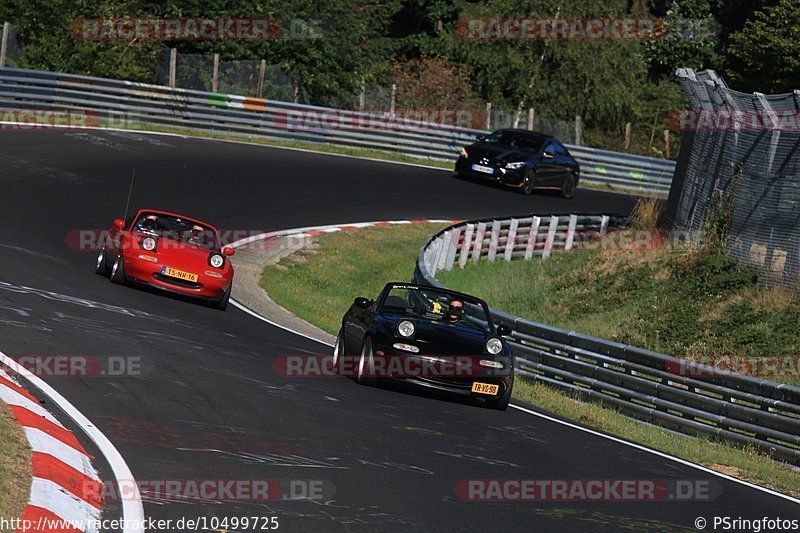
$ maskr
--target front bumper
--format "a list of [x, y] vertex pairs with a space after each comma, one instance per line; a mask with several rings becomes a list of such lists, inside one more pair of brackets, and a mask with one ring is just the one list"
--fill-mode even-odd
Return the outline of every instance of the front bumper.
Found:
[[221, 300], [232, 284], [231, 276], [220, 278], [216, 278], [199, 273], [198, 283], [194, 283], [165, 276], [160, 273], [163, 265], [151, 262], [134, 257], [123, 256], [123, 263], [126, 280], [133, 283], [146, 285], [163, 291], [209, 301]]
[[474, 162], [468, 160], [461, 155], [456, 162], [454, 172], [460, 176], [468, 177], [490, 181], [503, 185], [514, 187], [523, 187], [526, 170], [526, 168], [516, 169], [508, 169], [501, 165], [493, 162], [476, 164], [493, 169], [491, 174], [473, 170], [472, 166]]

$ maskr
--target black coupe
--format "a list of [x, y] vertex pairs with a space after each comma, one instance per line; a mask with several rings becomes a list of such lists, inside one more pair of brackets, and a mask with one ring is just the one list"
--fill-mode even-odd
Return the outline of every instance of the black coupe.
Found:
[[344, 316], [334, 349], [333, 367], [343, 374], [354, 376], [359, 384], [376, 384], [386, 380], [397, 380], [466, 397], [481, 398], [487, 407], [505, 411], [511, 397], [514, 377], [515, 359], [503, 336], [511, 333], [507, 326], [493, 324], [486, 303], [469, 295], [430, 286], [397, 282], [386, 285], [376, 301], [358, 296]]
[[526, 194], [530, 194], [536, 189], [554, 189], [559, 191], [562, 197], [571, 198], [580, 180], [580, 167], [564, 145], [553, 137], [526, 130], [514, 129], [505, 129], [496, 131], [485, 137], [478, 137], [476, 142], [461, 149], [459, 157], [455, 165], [454, 173], [460, 177], [472, 177], [491, 180], [499, 184], [518, 188]]

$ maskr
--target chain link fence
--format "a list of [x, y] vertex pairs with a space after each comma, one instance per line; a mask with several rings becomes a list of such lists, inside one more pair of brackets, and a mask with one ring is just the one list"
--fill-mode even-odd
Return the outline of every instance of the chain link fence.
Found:
[[681, 191], [669, 202], [678, 202], [674, 220], [675, 227], [701, 236], [713, 232], [726, 238], [727, 251], [731, 257], [755, 269], [765, 284], [787, 286], [795, 290], [800, 289], [800, 165], [800, 125], [798, 119], [800, 108], [800, 91], [778, 95], [748, 94], [731, 90], [714, 71], [695, 72], [690, 69], [679, 69], [677, 73], [681, 86], [689, 97], [692, 110], [680, 118], [682, 130], [691, 132], [694, 136]]

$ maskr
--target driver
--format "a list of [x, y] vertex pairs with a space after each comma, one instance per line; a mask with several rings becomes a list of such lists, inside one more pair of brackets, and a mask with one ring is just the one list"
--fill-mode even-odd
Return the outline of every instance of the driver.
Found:
[[155, 232], [157, 228], [157, 219], [156, 215], [149, 215], [141, 222], [141, 229], [150, 232]]
[[198, 246], [202, 246], [204, 239], [204, 231], [202, 227], [197, 225], [193, 225], [190, 234], [188, 241], [191, 244]]
[[456, 322], [463, 317], [464, 309], [463, 303], [459, 300], [452, 300], [449, 305], [447, 313], [447, 319], [451, 322]]

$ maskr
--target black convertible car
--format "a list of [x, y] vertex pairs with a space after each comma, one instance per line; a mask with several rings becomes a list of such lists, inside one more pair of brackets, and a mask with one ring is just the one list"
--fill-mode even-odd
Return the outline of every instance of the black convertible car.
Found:
[[344, 316], [334, 350], [333, 365], [340, 373], [354, 376], [360, 384], [377, 384], [384, 380], [398, 380], [467, 397], [482, 398], [487, 407], [504, 410], [508, 407], [513, 387], [515, 360], [503, 336], [511, 333], [507, 326], [493, 324], [486, 303], [469, 295], [428, 286], [396, 282], [386, 285], [376, 301], [358, 296]]
[[580, 180], [580, 167], [564, 145], [555, 138], [527, 130], [513, 129], [504, 129], [496, 131], [485, 137], [478, 137], [476, 142], [462, 149], [453, 172], [460, 177], [473, 177], [491, 180], [499, 184], [518, 188], [526, 194], [530, 194], [536, 189], [558, 189], [562, 197], [571, 198]]

